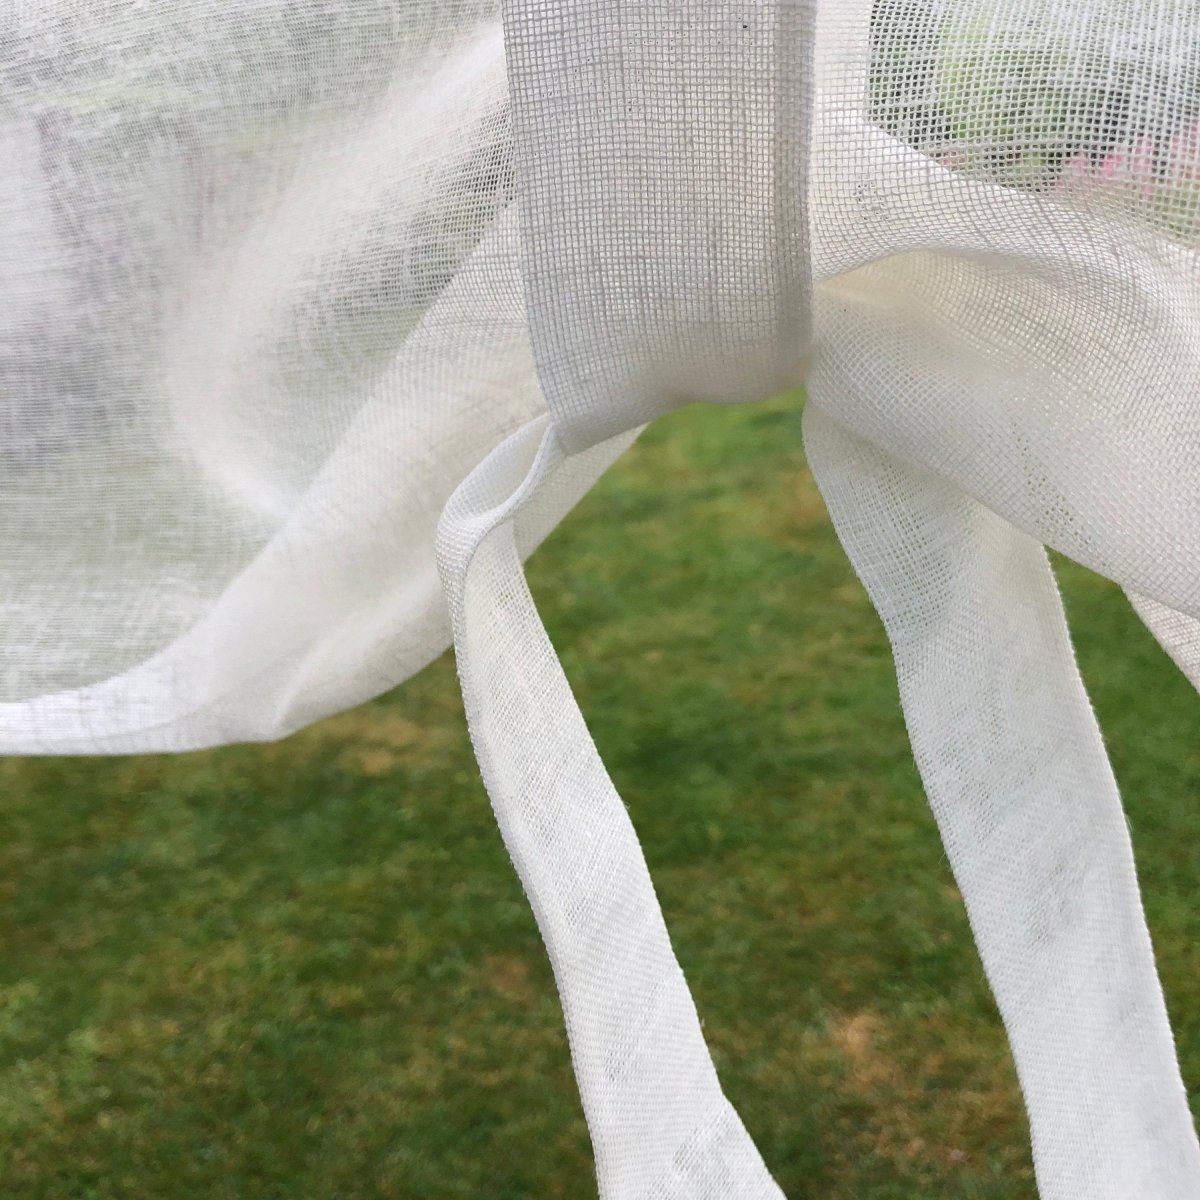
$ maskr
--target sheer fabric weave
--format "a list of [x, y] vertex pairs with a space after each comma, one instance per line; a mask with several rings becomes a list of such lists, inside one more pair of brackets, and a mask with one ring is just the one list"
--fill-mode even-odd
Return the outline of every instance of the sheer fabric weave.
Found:
[[0, 750], [14, 754], [132, 754], [278, 737], [397, 685], [453, 642], [482, 776], [552, 958], [605, 1200], [779, 1196], [778, 1189], [718, 1082], [639, 847], [525, 587], [520, 563], [648, 422], [686, 402], [751, 403], [804, 382], [806, 449], [839, 535], [889, 631], [913, 746], [1012, 1044], [1031, 1119], [1039, 1188], [1045, 1200], [1189, 1200], [1200, 1194], [1200, 1155], [1157, 978], [1119, 797], [1074, 660], [1046, 545], [1116, 580], [1181, 669], [1200, 684], [1200, 12], [1191, 0], [586, 0], [8, 0], [0, 27], [0, 596]]

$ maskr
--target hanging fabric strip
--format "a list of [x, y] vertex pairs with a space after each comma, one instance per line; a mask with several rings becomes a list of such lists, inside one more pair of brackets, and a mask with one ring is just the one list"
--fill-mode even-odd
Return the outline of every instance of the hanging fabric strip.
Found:
[[810, 322], [806, 180], [815, 0], [671, 0], [504, 0], [503, 11], [520, 200], [526, 293], [539, 377], [565, 448], [574, 451], [641, 424], [687, 401], [741, 402], [765, 399], [799, 384]]
[[552, 524], [553, 499], [564, 487], [579, 492], [633, 439], [628, 435], [568, 457], [547, 418], [542, 418], [521, 429], [485, 460], [450, 499], [439, 529], [439, 566], [450, 601], [459, 674], [473, 743], [503, 836], [537, 918], [560, 991], [574, 1066], [595, 1150], [600, 1193], [604, 1200], [765, 1200], [781, 1196], [719, 1084], [683, 974], [675, 958], [635, 831], [599, 757], [528, 591], [520, 560]]
[[1200, 690], [1200, 620], [1133, 592], [1126, 592], [1131, 604], [1149, 630], [1193, 685]]
[[882, 618], [893, 646], [903, 706], [917, 761], [1011, 1042], [1031, 1121], [1041, 1200], [1188, 1200], [1200, 1194], [1200, 1154], [1178, 1068], [1140, 901], [1127, 827], [1104, 747], [1076, 667], [1057, 587], [1041, 545], [940, 477], [893, 458], [846, 430], [810, 401], [804, 420], [808, 457], [841, 540]]

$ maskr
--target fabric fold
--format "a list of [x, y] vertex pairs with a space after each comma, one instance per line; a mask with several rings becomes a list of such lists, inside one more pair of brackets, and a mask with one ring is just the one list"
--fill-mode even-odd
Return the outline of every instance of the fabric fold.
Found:
[[1128, 599], [1147, 628], [1196, 689], [1200, 689], [1200, 619], [1173, 609], [1157, 601], [1133, 592], [1126, 592]]
[[578, 455], [568, 455], [545, 417], [520, 429], [480, 465], [452, 497], [439, 526], [438, 560], [452, 615], [456, 656], [471, 736], [501, 832], [536, 916], [558, 984], [578, 1083], [595, 1150], [602, 1200], [776, 1199], [782, 1196], [720, 1087], [683, 974], [676, 960], [634, 828], [596, 750], [529, 593], [520, 563], [523, 551], [544, 532], [555, 492], [596, 475], [633, 437], [627, 434]]

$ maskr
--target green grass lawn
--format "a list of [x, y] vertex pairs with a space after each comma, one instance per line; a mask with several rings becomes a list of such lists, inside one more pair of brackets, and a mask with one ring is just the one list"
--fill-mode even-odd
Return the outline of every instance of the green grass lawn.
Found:
[[[0, 762], [0, 904], [0, 1192], [40, 1200], [211, 1198], [576, 1198], [594, 1194], [591, 1160], [549, 968], [477, 777], [448, 656], [394, 693], [279, 744], [173, 757]], [[612, 471], [531, 562], [531, 583], [604, 757], [636, 821], [724, 1083], [785, 1192], [795, 1200], [1030, 1200], [1034, 1195], [1024, 1116], [1002, 1033], [907, 746], [885, 636], [837, 544], [803, 461], [795, 400], [744, 410], [692, 409], [660, 422]], [[1198, 701], [1112, 586], [1069, 564], [1061, 568], [1081, 661], [1122, 783], [1187, 1081], [1200, 1087], [1200, 838]]]

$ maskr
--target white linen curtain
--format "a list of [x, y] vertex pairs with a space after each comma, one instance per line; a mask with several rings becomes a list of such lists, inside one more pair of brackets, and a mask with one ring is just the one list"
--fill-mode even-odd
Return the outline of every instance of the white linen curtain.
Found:
[[0, 521], [0, 750], [11, 754], [133, 753], [275, 738], [397, 685], [454, 641], [472, 736], [500, 827], [553, 961], [605, 1200], [778, 1196], [778, 1188], [720, 1088], [639, 847], [525, 587], [520, 562], [648, 422], [687, 401], [752, 402], [806, 384], [805, 446], [837, 530], [891, 637], [913, 748], [1010, 1037], [1031, 1120], [1038, 1185], [1045, 1200], [1190, 1200], [1200, 1194], [1200, 1157], [1145, 926], [1121, 804], [1075, 663], [1045, 545], [1115, 579], [1182, 670], [1200, 682], [1200, 9], [1186, 0], [306, 0], [8, 0], [0, 27]]

